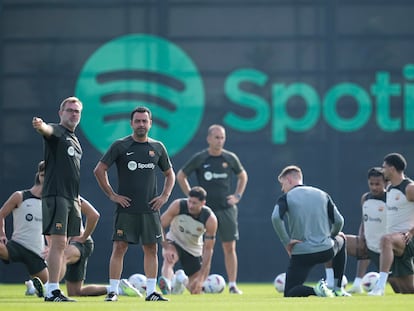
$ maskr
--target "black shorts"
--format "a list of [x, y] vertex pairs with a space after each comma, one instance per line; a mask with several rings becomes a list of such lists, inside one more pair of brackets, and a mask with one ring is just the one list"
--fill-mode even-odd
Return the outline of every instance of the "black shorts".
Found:
[[133, 244], [137, 244], [141, 243], [142, 245], [149, 244], [154, 244], [162, 240], [162, 231], [159, 211], [151, 213], [132, 214], [128, 213], [116, 213], [114, 223], [113, 241], [124, 241]]
[[6, 264], [16, 262], [20, 262], [24, 264], [28, 270], [30, 275], [34, 275], [40, 272], [47, 267], [45, 260], [33, 251], [29, 250], [20, 244], [12, 240], [9, 240], [6, 245], [9, 255], [9, 261], [3, 260]]
[[222, 242], [226, 242], [239, 240], [238, 221], [238, 209], [236, 205], [232, 207], [220, 210], [214, 211], [218, 221], [218, 225], [217, 234]]
[[197, 272], [201, 269], [202, 260], [202, 256], [196, 257], [192, 255], [188, 252], [186, 251], [174, 242], [169, 242], [171, 243], [175, 246], [178, 254], [180, 263], [183, 269], [187, 276], [191, 276]]
[[55, 235], [78, 236], [80, 235], [81, 219], [81, 209], [78, 201], [56, 196], [52, 196], [50, 197], [46, 197], [42, 199], [42, 212], [43, 234], [48, 235]]
[[394, 277], [400, 277], [414, 274], [414, 266], [413, 262], [414, 252], [414, 242], [412, 238], [411, 240], [406, 246], [403, 255], [398, 257], [399, 256], [394, 256], [394, 260], [392, 265], [391, 268], [391, 276]]
[[[369, 258], [371, 260], [378, 270], [379, 270], [380, 256], [380, 254], [369, 249], [368, 248], [368, 260]], [[367, 258], [365, 258], [363, 259], [367, 259]]]
[[65, 276], [65, 280], [71, 282], [75, 282], [82, 281], [86, 279], [86, 274], [88, 259], [91, 255], [93, 251], [94, 247], [94, 243], [92, 239], [87, 239], [84, 244], [76, 241], [71, 241], [70, 244], [74, 246], [79, 250], [80, 254], [80, 258], [77, 262], [73, 264], [67, 265], [67, 268]]
[[[414, 274], [413, 258], [406, 252], [404, 252], [403, 256], [400, 257], [394, 256], [394, 259], [392, 265], [390, 269], [390, 277], [401, 277]], [[369, 255], [369, 259], [373, 262], [377, 269], [379, 270], [380, 264], [380, 254], [372, 251], [368, 250]]]

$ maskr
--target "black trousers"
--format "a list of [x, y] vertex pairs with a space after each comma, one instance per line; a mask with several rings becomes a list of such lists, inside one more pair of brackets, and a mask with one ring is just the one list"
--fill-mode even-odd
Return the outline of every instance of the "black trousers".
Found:
[[303, 285], [307, 278], [312, 268], [319, 264], [323, 264], [331, 260], [333, 265], [334, 274], [334, 278], [338, 280], [337, 286], [341, 286], [342, 279], [344, 272], [347, 258], [345, 240], [339, 236], [334, 237], [334, 246], [326, 251], [297, 255], [292, 255], [289, 264], [286, 274], [286, 281], [284, 295], [286, 297], [306, 297], [311, 295], [315, 295], [313, 288], [305, 285]]

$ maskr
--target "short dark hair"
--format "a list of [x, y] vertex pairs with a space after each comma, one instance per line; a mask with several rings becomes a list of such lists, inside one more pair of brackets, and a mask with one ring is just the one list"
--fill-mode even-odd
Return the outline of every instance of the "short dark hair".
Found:
[[193, 197], [197, 198], [201, 201], [202, 201], [206, 200], [207, 194], [206, 190], [203, 187], [197, 186], [193, 187], [192, 187], [188, 195], [189, 197]]
[[401, 172], [405, 170], [407, 166], [407, 163], [405, 159], [401, 154], [397, 153], [390, 153], [384, 157], [384, 161], [387, 165], [395, 167], [395, 169], [399, 172]]
[[385, 175], [384, 177], [383, 169], [380, 167], [373, 167], [368, 170], [368, 175], [367, 173], [368, 180], [371, 177], [382, 177], [385, 181]]
[[148, 113], [150, 121], [152, 118], [152, 114], [149, 108], [148, 108], [144, 106], [140, 106], [138, 107], [137, 107], [131, 112], [130, 117], [131, 122], [133, 119], [133, 115], [136, 113]]
[[40, 183], [39, 175], [40, 173], [45, 171], [45, 161], [40, 161], [38, 164], [38, 169], [35, 176], [35, 184], [37, 185], [41, 184]]

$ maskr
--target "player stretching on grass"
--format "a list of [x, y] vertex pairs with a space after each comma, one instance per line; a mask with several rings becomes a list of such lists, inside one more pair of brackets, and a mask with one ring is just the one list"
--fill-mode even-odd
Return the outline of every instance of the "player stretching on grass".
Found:
[[[399, 291], [402, 293], [414, 293], [413, 282], [414, 278], [413, 274], [414, 270], [412, 259], [414, 255], [414, 240], [412, 239], [414, 234], [414, 182], [405, 176], [404, 170], [406, 169], [407, 163], [405, 159], [401, 154], [396, 153], [392, 153], [385, 156], [383, 163], [384, 176], [390, 183], [387, 189], [387, 197], [386, 201], [387, 205], [387, 234], [381, 237], [380, 264], [380, 277], [374, 289], [368, 293], [368, 295], [377, 296], [385, 295], [385, 288], [388, 277], [390, 271], [402, 275], [399, 284]], [[394, 257], [395, 261], [393, 266]]]
[[[85, 218], [85, 227], [81, 224], [81, 235], [77, 237], [71, 237], [68, 244], [65, 248], [63, 261], [59, 279], [66, 281], [67, 292], [69, 296], [95, 296], [107, 294], [109, 291], [109, 286], [97, 285], [84, 285], [83, 283], [86, 277], [86, 273], [88, 260], [92, 254], [94, 246], [93, 240], [91, 236], [98, 222], [100, 215], [90, 202], [81, 197], [80, 199], [81, 205], [81, 211]], [[44, 278], [40, 279], [35, 277], [32, 281], [33, 283], [26, 282], [29, 293], [31, 290], [30, 285], [35, 289], [39, 297], [43, 297], [43, 282], [47, 283]], [[125, 280], [122, 280], [120, 286], [125, 295], [134, 296], [141, 296], [137, 290]], [[51, 239], [47, 238], [49, 244]], [[47, 256], [47, 251], [44, 255]]]
[[[303, 178], [301, 169], [296, 166], [286, 166], [278, 176], [279, 181], [285, 194], [278, 199], [271, 218], [275, 230], [281, 241], [285, 247], [290, 258], [290, 262], [286, 274], [286, 281], [284, 293], [284, 297], [303, 297], [314, 295], [327, 297], [338, 296], [350, 296], [342, 289], [341, 285], [346, 259], [345, 237], [338, 235], [343, 227], [344, 219], [328, 194], [317, 188], [303, 185]], [[315, 265], [324, 263], [332, 259], [336, 283], [333, 293], [322, 279], [314, 288], [304, 285], [310, 271]]]
[[[175, 293], [183, 292], [178, 289], [183, 283], [192, 294], [201, 294], [203, 282], [209, 274], [215, 241], [215, 237], [217, 228], [217, 219], [215, 215], [209, 207], [205, 206], [207, 192], [201, 187], [196, 186], [191, 189], [187, 199], [178, 199], [172, 202], [166, 211], [161, 215], [161, 223], [164, 229], [170, 228], [163, 243], [163, 256], [162, 275], [159, 280], [159, 286], [164, 294]], [[178, 273], [174, 276], [173, 268], [179, 260], [186, 275], [182, 273]]]
[[[38, 169], [35, 178], [35, 184], [29, 189], [14, 192], [3, 205], [0, 211], [0, 257], [5, 263], [22, 262], [26, 267], [35, 284], [39, 284], [40, 281], [45, 282], [48, 280], [48, 270], [44, 259], [45, 245], [44, 237], [42, 234], [42, 215], [41, 196], [44, 177], [45, 164], [42, 160], [38, 165]], [[12, 213], [13, 216], [13, 232], [10, 240], [7, 239], [5, 228], [5, 218]], [[30, 286], [26, 292], [29, 295], [35, 293], [34, 284], [30, 281], [26, 283]], [[43, 297], [43, 290], [41, 286], [37, 292], [39, 297]]]
[[[237, 155], [224, 149], [224, 145], [226, 140], [226, 130], [220, 125], [214, 124], [209, 127], [207, 136], [208, 148], [195, 154], [177, 173], [177, 181], [184, 194], [188, 195], [191, 187], [187, 178], [194, 172], [197, 178], [198, 185], [203, 187], [208, 192], [207, 204], [214, 212], [218, 220], [218, 229], [217, 234], [222, 242], [226, 270], [229, 283], [229, 293], [234, 294], [242, 294], [242, 292], [237, 286], [238, 259], [236, 249], [236, 241], [239, 240], [238, 219], [238, 209], [237, 205], [240, 201], [245, 190], [248, 179], [247, 173], [243, 167]], [[237, 183], [233, 193], [232, 192], [232, 176], [237, 177]]]
[[[364, 193], [361, 198], [361, 211], [362, 219], [358, 235], [346, 235], [347, 243], [347, 255], [357, 257], [357, 274], [352, 287], [347, 291], [350, 293], [362, 293], [363, 291], [361, 284], [362, 278], [366, 272], [371, 259], [379, 269], [380, 240], [386, 229], [386, 193], [385, 189], [386, 183], [384, 175], [381, 167], [373, 167], [368, 170], [368, 184], [369, 192]], [[332, 268], [326, 268], [326, 279], [328, 287], [333, 288], [334, 280]], [[326, 266], [332, 266], [330, 264]]]

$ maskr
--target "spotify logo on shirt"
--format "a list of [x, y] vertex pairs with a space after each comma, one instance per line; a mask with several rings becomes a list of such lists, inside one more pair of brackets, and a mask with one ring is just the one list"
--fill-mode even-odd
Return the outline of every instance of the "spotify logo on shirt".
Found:
[[153, 123], [150, 132], [150, 136], [163, 142], [166, 146], [171, 156], [183, 149], [193, 137], [200, 125], [204, 111], [205, 98], [202, 80], [197, 68], [190, 57], [178, 46], [162, 38], [156, 36], [143, 34], [133, 34], [120, 37], [108, 42], [102, 46], [91, 55], [84, 65], [77, 80], [75, 93], [83, 103], [82, 119], [80, 126], [86, 137], [93, 146], [102, 153], [106, 151], [112, 142], [117, 139], [131, 134], [130, 119], [130, 112], [138, 106], [147, 106], [153, 112]]

